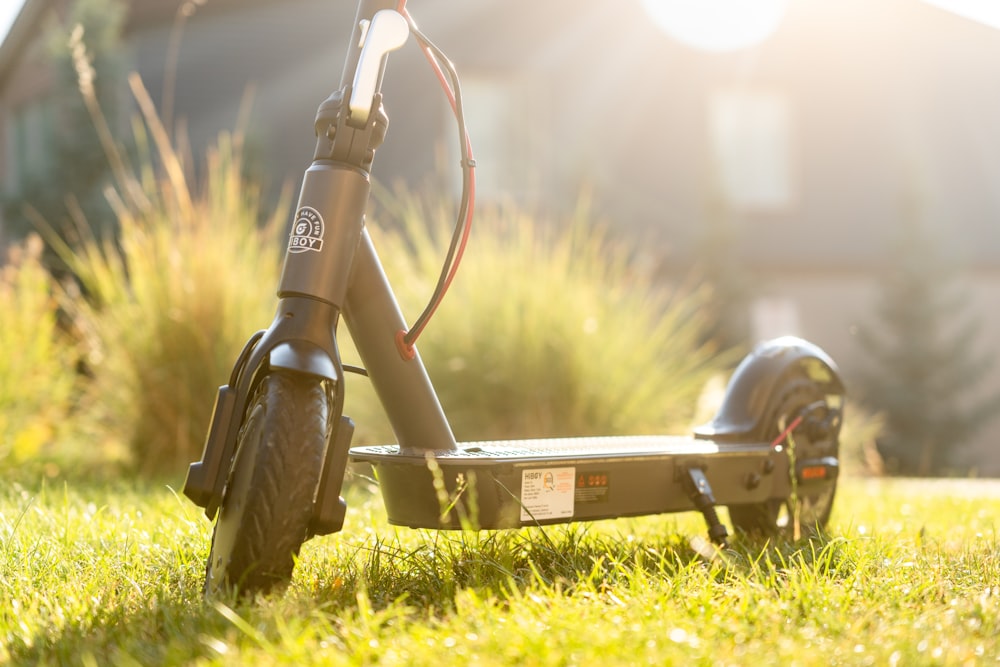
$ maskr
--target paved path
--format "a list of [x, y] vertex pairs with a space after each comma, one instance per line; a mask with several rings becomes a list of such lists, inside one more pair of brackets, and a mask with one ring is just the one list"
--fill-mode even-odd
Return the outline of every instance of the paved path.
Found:
[[977, 497], [1000, 498], [1000, 479], [992, 478], [981, 478], [977, 479], [963, 478], [870, 478], [870, 479], [855, 480], [871, 495], [877, 495], [887, 490], [908, 495], [925, 495], [959, 497]]

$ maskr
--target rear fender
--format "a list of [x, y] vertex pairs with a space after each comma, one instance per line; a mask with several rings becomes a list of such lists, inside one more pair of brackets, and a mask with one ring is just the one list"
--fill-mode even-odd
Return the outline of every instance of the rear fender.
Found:
[[845, 388], [835, 362], [818, 346], [797, 337], [786, 336], [761, 343], [739, 364], [728, 384], [721, 407], [710, 422], [695, 429], [694, 434], [697, 438], [723, 442], [741, 441], [746, 442], [760, 442], [767, 438], [769, 428], [773, 426], [769, 421], [772, 405], [784, 379], [795, 374], [800, 374], [817, 384], [825, 395], [844, 395]]

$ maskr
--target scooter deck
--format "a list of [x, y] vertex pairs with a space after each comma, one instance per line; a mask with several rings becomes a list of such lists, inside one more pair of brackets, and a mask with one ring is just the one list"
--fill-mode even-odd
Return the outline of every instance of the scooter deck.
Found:
[[773, 497], [786, 497], [789, 489], [788, 459], [766, 443], [721, 443], [685, 436], [619, 436], [611, 437], [543, 439], [464, 443], [454, 450], [401, 449], [395, 445], [351, 448], [351, 460], [371, 464], [379, 481], [390, 523], [421, 528], [466, 528], [495, 529], [693, 510], [687, 471], [698, 467], [711, 485], [718, 505], [758, 503]]

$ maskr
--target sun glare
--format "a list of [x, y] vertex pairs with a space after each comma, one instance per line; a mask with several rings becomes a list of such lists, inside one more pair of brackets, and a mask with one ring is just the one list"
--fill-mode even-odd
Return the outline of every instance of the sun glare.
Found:
[[979, 22], [994, 28], [1000, 28], [1000, 3], [995, 0], [925, 0], [925, 1], [942, 9], [953, 12], [968, 19]]
[[702, 50], [720, 52], [733, 51], [757, 45], [772, 35], [778, 28], [787, 8], [788, 0], [642, 0], [643, 7], [655, 24], [669, 36], [685, 44]]

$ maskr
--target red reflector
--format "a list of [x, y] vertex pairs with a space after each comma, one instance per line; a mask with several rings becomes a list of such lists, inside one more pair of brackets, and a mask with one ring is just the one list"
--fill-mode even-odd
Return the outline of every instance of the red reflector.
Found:
[[825, 479], [827, 476], [827, 470], [825, 466], [812, 466], [810, 467], [806, 467], [801, 470], [801, 479], [806, 480]]

